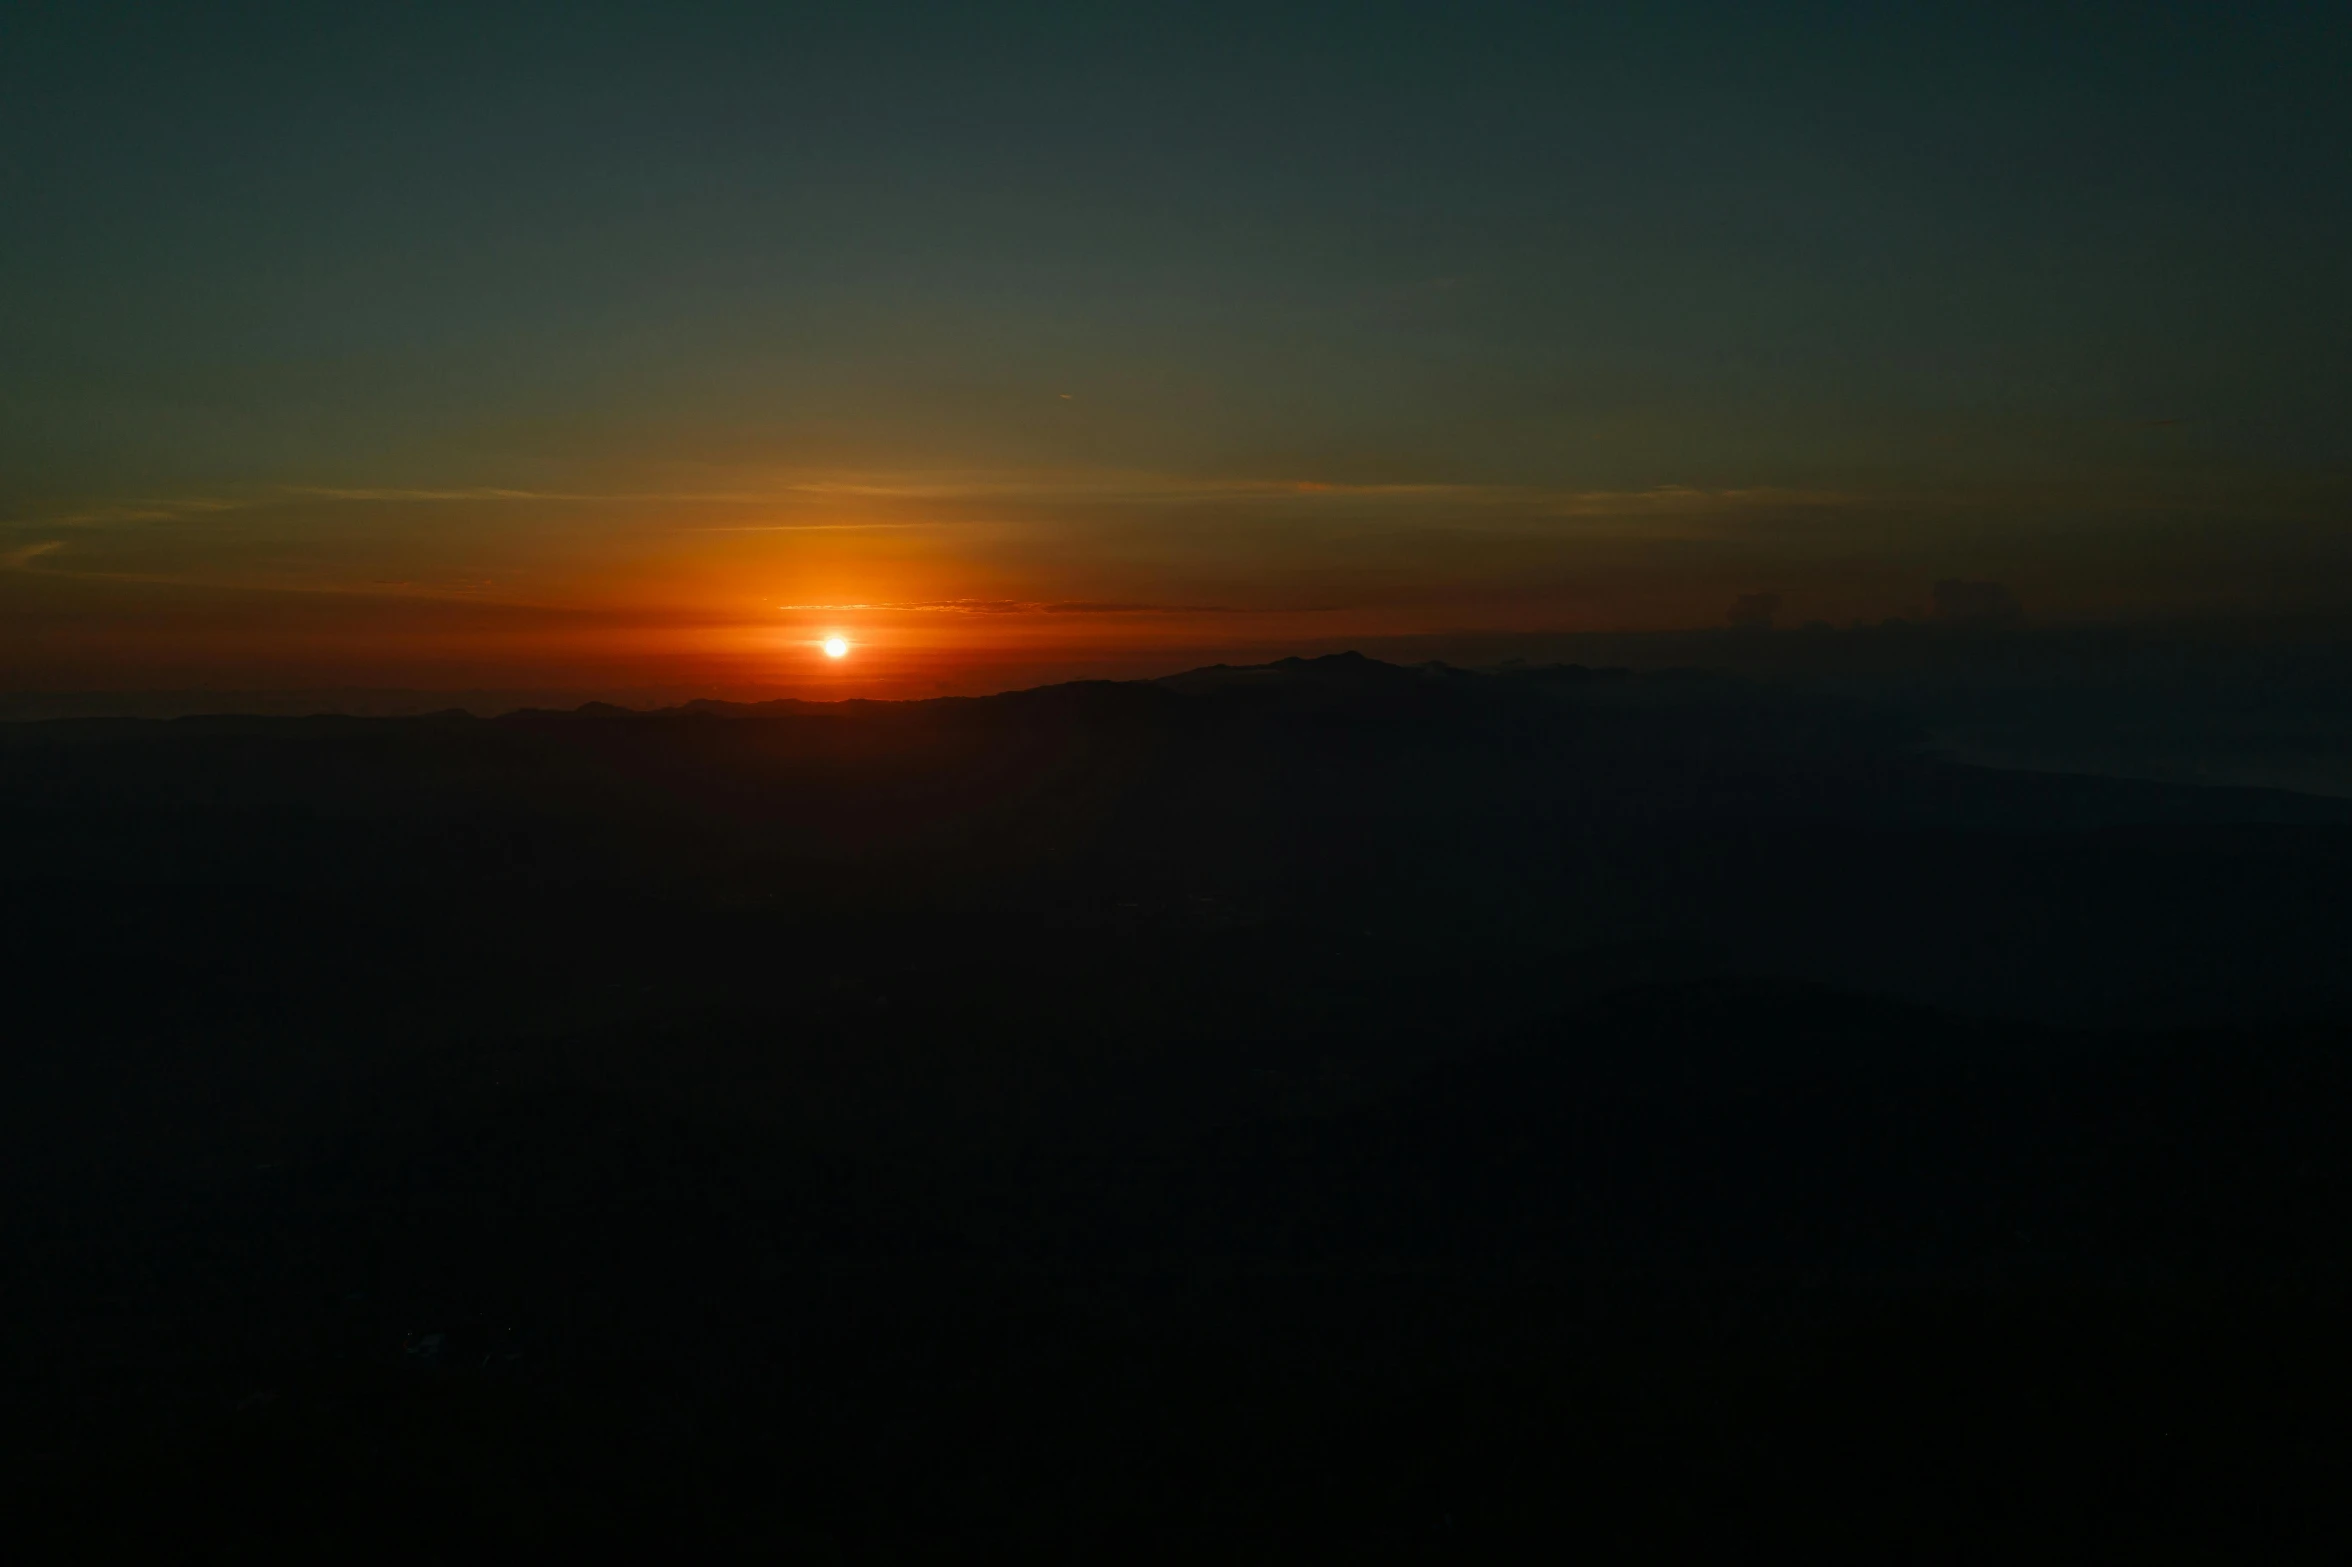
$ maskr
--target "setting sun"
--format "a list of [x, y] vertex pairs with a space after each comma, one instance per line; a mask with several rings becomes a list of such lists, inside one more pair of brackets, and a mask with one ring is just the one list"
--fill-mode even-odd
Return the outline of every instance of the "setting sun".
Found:
[[827, 657], [839, 660], [847, 655], [850, 645], [846, 638], [837, 635], [826, 637], [821, 644], [822, 650]]

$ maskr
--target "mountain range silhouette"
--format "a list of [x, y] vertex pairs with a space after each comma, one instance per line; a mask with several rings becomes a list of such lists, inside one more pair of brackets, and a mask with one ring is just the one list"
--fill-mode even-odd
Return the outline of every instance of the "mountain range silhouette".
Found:
[[15, 977], [1, 1097], [14, 1503], [53, 1553], [107, 1555], [192, 1527], [260, 1555], [303, 1555], [356, 1507], [384, 1514], [388, 1556], [629, 1541], [899, 1558], [932, 1552], [1188, 1558], [1232, 1548], [1421, 1557], [1564, 1527], [1680, 1552], [1840, 1509], [1826, 1551], [1871, 1556], [1928, 1532], [1961, 1554], [2011, 1536], [2022, 1509], [2174, 1554], [2227, 1544], [2245, 1505], [2300, 1508], [2324, 1475], [2344, 1363], [2352, 801], [1960, 766], [1883, 712], [1696, 672], [1406, 667], [1345, 655], [919, 703], [719, 703], [399, 718], [72, 720], [0, 727], [0, 918]]

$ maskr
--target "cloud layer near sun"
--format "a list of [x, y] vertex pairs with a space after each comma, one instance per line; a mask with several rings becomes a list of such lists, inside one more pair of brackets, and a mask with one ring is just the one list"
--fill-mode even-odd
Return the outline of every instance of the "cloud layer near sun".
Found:
[[[2126, 614], [2226, 552], [2228, 570], [2205, 577], [2209, 606], [2279, 589], [2263, 570], [2302, 551], [2333, 498], [2323, 492], [2266, 495], [2267, 516], [2218, 531], [2194, 486], [2130, 494], [2078, 486], [1895, 490], [1669, 485], [1637, 489], [1021, 470], [733, 472], [690, 483], [587, 486], [241, 484], [175, 496], [99, 497], [22, 514], [0, 526], [0, 644], [17, 687], [317, 678], [708, 679], [882, 693], [942, 689], [1005, 665], [1057, 667], [1428, 631], [1613, 629], [1716, 624], [1742, 594], [1779, 594], [1786, 620], [1878, 618], [1915, 609], [1931, 580], [1992, 562], [2045, 614]], [[836, 632], [854, 638], [860, 657], [829, 669], [808, 650]]]
[[1884, 8], [1825, 29], [1781, 7], [1526, 7], [1199, 10], [934, 8], [702, 6], [572, 7], [158, 8], [127, 30], [107, 7], [50, 7], [0, 58], [0, 598], [0, 686], [476, 679], [481, 672], [795, 680], [828, 629], [860, 644], [829, 679], [902, 689], [1389, 634], [1714, 624], [1769, 597], [1787, 623], [1909, 614], [1941, 579], [2002, 581], [2037, 618], [2352, 605], [2346, 424], [2345, 34], [2328, 19], [2239, 6], [2117, 33], [2097, 9]]

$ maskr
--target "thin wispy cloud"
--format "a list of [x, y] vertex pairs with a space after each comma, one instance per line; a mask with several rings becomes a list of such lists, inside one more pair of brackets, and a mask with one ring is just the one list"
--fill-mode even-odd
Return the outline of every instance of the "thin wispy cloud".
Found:
[[0, 569], [23, 571], [34, 569], [33, 562], [62, 548], [62, 541], [48, 540], [25, 545], [5, 552], [0, 552]]
[[875, 612], [970, 615], [1075, 614], [1079, 615], [1226, 614], [1275, 613], [1232, 606], [1074, 600], [1022, 600], [965, 598], [947, 600], [788, 604], [775, 606], [780, 613], [871, 613]]
[[71, 559], [72, 547], [68, 540], [50, 538], [0, 552], [0, 570], [98, 583], [133, 584], [241, 594], [359, 597], [481, 604], [515, 609], [552, 610], [558, 607], [525, 600], [487, 597], [484, 592], [494, 584], [481, 580], [449, 582], [377, 578], [364, 580], [296, 579], [188, 571], [158, 571], [60, 564], [61, 557]]
[[1269, 499], [1316, 497], [1370, 499], [1465, 498], [1512, 493], [1505, 487], [1446, 484], [1392, 483], [1369, 484], [1311, 479], [1205, 478], [1130, 473], [1090, 474], [984, 471], [904, 473], [862, 472], [786, 475], [756, 487], [719, 489], [542, 490], [500, 487], [281, 486], [242, 505], [269, 505], [286, 496], [361, 503], [530, 503], [706, 505], [767, 505], [798, 498], [939, 501], [1018, 499], [1150, 503], [1225, 497]]
[[123, 524], [168, 522], [238, 510], [248, 506], [249, 502], [212, 496], [161, 499], [142, 499], [87, 506], [76, 510], [0, 521], [0, 528], [93, 528]]
[[[191, 517], [275, 509], [295, 504], [712, 507], [786, 506], [825, 501], [1131, 506], [1231, 503], [1313, 509], [1332, 506], [1499, 512], [1566, 517], [1684, 514], [1801, 507], [1843, 507], [1869, 499], [1849, 492], [1773, 488], [1664, 485], [1634, 490], [1591, 490], [1535, 485], [1349, 481], [1323, 478], [1203, 477], [1142, 473], [1046, 473], [1018, 470], [903, 473], [835, 472], [776, 475], [765, 483], [725, 488], [538, 489], [497, 486], [371, 486], [267, 485], [239, 493], [127, 500], [21, 521], [16, 526], [87, 527], [173, 522]], [[952, 519], [836, 519], [697, 524], [691, 531], [732, 532], [848, 531], [948, 526]]]
[[864, 522], [787, 523], [700, 526], [683, 531], [705, 533], [769, 533], [886, 531], [931, 528], [944, 525], [936, 522], [914, 521], [868, 521]]

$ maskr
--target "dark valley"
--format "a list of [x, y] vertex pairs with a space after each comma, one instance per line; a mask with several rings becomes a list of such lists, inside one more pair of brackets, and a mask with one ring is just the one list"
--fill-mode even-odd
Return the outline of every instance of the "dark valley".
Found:
[[842, 1560], [1441, 1559], [1575, 1539], [1610, 1559], [1675, 1559], [1791, 1539], [1852, 1559], [1970, 1560], [2026, 1542], [2077, 1559], [2216, 1559], [2249, 1536], [2323, 1548], [2342, 1479], [2352, 1076], [2352, 803], [2317, 796], [1992, 770], [1949, 761], [1884, 711], [1700, 673], [1401, 667], [1351, 655], [971, 699], [346, 719], [59, 720], [0, 729], [10, 1007], [4, 1104], [9, 1503], [15, 1532], [58, 1560], [201, 1551], [225, 1560], [636, 1548]]

